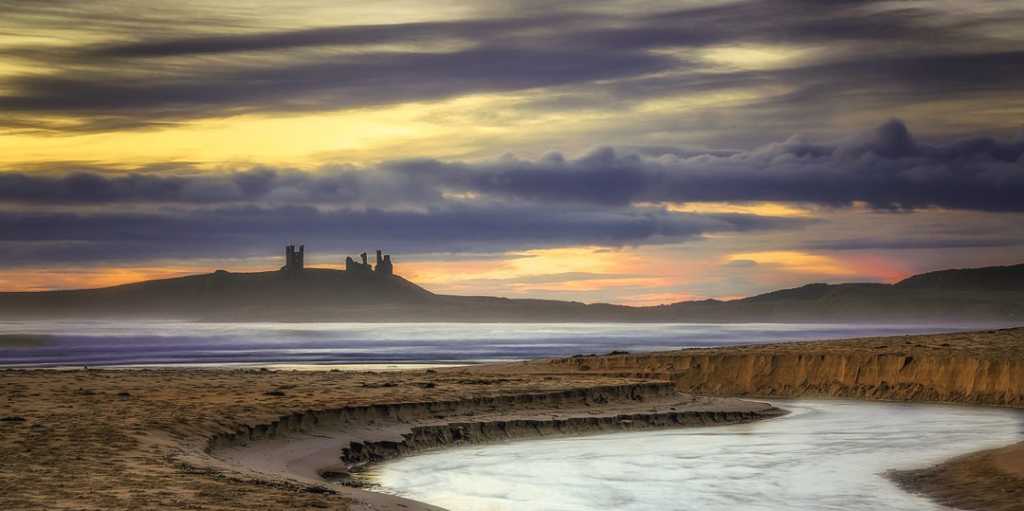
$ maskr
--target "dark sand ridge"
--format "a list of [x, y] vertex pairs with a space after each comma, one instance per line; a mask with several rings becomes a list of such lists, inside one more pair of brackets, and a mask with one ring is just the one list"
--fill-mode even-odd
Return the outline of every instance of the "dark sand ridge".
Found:
[[655, 382], [449, 401], [351, 407], [285, 417], [275, 425], [255, 431], [248, 429], [211, 438], [207, 451], [218, 460], [206, 465], [274, 478], [283, 477], [316, 485], [326, 480], [359, 484], [350, 472], [366, 465], [423, 450], [459, 445], [542, 437], [745, 423], [785, 415], [784, 411], [767, 404], [726, 398], [709, 398], [678, 394], [668, 382]]
[[[466, 370], [479, 374], [548, 375], [581, 374], [671, 380], [678, 390], [701, 395], [776, 398], [846, 398], [897, 401], [932, 402], [1024, 408], [1024, 327], [979, 332], [871, 338], [684, 350], [668, 352], [575, 357], [470, 367]], [[890, 473], [892, 478], [909, 490], [924, 493], [949, 506], [965, 509], [993, 511], [1024, 510], [1024, 442], [1005, 448], [963, 456], [928, 469]]]

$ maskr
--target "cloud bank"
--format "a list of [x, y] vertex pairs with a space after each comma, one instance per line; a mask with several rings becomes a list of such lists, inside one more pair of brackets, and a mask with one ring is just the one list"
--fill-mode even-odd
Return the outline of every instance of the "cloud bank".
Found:
[[[752, 101], [727, 116], [769, 115], [776, 125], [805, 125], [827, 121], [839, 103], [875, 112], [954, 97], [1020, 104], [1018, 89], [1024, 75], [1019, 33], [1006, 29], [1024, 21], [1024, 12], [1002, 3], [974, 2], [946, 10], [920, 3], [899, 5], [863, 1], [819, 2], [806, 0], [746, 1], [668, 7], [625, 1], [582, 5], [577, 2], [547, 2], [543, 10], [525, 5], [502, 11], [489, 2], [463, 1], [470, 14], [460, 19], [295, 27], [292, 16], [308, 4], [283, 13], [268, 11], [259, 25], [235, 11], [200, 2], [184, 10], [168, 9], [127, 19], [119, 2], [96, 0], [64, 4], [54, 9], [22, 2], [3, 2], [7, 20], [0, 27], [12, 33], [51, 33], [88, 42], [72, 45], [28, 43], [0, 46], [0, 57], [20, 66], [47, 69], [46, 73], [14, 73], [0, 81], [0, 108], [9, 114], [0, 123], [12, 128], [66, 132], [159, 127], [191, 120], [239, 115], [330, 111], [503, 92], [532, 92], [531, 108], [570, 112], [567, 105], [620, 109], [649, 100], [710, 91], [769, 87], [781, 91]], [[708, 62], [705, 50], [728, 52], [765, 49], [802, 50], [803, 58], [782, 60], [767, 68], [746, 66], [744, 61]], [[759, 138], [751, 129], [733, 125], [736, 140]], [[47, 116], [71, 118], [77, 122], [52, 122]]]
[[414, 159], [386, 162], [372, 168], [330, 166], [313, 171], [261, 168], [222, 173], [175, 171], [123, 173], [74, 171], [48, 175], [13, 172], [0, 174], [0, 201], [45, 206], [131, 203], [210, 205], [236, 204], [285, 205], [388, 209], [430, 208], [456, 204], [506, 203], [629, 208], [639, 203], [719, 202], [797, 202], [841, 208], [859, 201], [877, 209], [910, 210], [933, 207], [966, 210], [1024, 212], [1024, 140], [1005, 142], [983, 136], [940, 145], [918, 143], [903, 123], [895, 119], [864, 135], [833, 144], [813, 143], [797, 137], [744, 152], [687, 152], [668, 149], [625, 152], [605, 147], [571, 160], [555, 152], [535, 161], [508, 156], [483, 163], [446, 162], [432, 159]]
[[[679, 212], [667, 206], [679, 203], [724, 202], [788, 202], [839, 208], [862, 202], [875, 209], [907, 211], [930, 207], [990, 212], [1023, 212], [1024, 204], [1024, 141], [1006, 142], [981, 137], [936, 146], [917, 142], [901, 121], [891, 121], [869, 132], [834, 144], [813, 143], [796, 137], [749, 151], [618, 150], [601, 148], [574, 159], [554, 153], [533, 161], [508, 156], [477, 163], [416, 159], [386, 162], [372, 168], [332, 166], [310, 171], [262, 167], [222, 173], [164, 166], [127, 173], [113, 170], [9, 172], [0, 174], [0, 243], [8, 255], [7, 264], [241, 256], [273, 253], [287, 240], [297, 240], [330, 252], [382, 244], [404, 253], [477, 251], [483, 252], [583, 245], [613, 246], [676, 243], [715, 233], [801, 229], [817, 220], [742, 213]], [[832, 248], [845, 248], [840, 240]]]

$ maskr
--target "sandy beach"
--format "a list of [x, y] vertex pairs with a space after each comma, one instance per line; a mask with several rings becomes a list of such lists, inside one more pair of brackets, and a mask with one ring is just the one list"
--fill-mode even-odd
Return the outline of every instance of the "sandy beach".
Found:
[[[609, 423], [628, 425], [646, 413], [670, 421], [689, 413], [694, 425], [704, 424], [697, 412], [710, 412], [708, 424], [753, 420], [771, 408], [765, 404], [677, 395], [668, 385], [635, 379], [580, 376], [555, 377], [471, 376], [457, 370], [443, 373], [431, 371], [376, 372], [169, 369], [165, 370], [9, 370], [0, 372], [3, 399], [0, 444], [0, 503], [4, 509], [385, 509], [429, 509], [407, 501], [320, 479], [319, 470], [338, 464], [340, 448], [352, 441], [395, 441], [415, 426], [473, 422], [513, 421], [556, 424], [553, 429], [538, 434], [585, 433], [599, 431]], [[353, 409], [380, 413], [329, 437], [327, 424], [285, 430], [281, 418], [318, 417], [326, 423], [331, 414]], [[585, 417], [592, 425], [556, 423]], [[433, 413], [409, 412], [417, 407]]]
[[[4, 509], [431, 509], [425, 505], [343, 484], [359, 466], [423, 449], [540, 436], [738, 423], [778, 416], [778, 411], [752, 397], [850, 397], [1021, 406], [1020, 343], [1024, 329], [975, 333], [871, 339], [662, 353], [575, 357], [549, 361], [410, 371], [293, 371], [245, 369], [0, 370], [0, 506]], [[905, 487], [965, 509], [1019, 510], [1024, 482], [1023, 444], [955, 459], [930, 469], [892, 475]], [[935, 371], [958, 372], [939, 388], [931, 376]], [[827, 374], [835, 364], [830, 357], [844, 361], [842, 373]], [[803, 371], [791, 370], [790, 356], [801, 360]]]
[[962, 509], [997, 511], [1016, 511], [1024, 508], [1024, 442], [1003, 448], [968, 454], [926, 469], [892, 472], [887, 475], [906, 490], [927, 495], [947, 506]]

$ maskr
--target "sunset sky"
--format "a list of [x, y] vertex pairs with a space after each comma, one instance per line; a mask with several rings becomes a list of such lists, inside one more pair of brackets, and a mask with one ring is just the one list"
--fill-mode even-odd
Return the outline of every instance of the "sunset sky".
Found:
[[710, 297], [737, 297], [810, 282], [893, 281], [927, 269], [1024, 263], [1024, 2], [1010, 1], [668, 1], [450, 0], [158, 2], [100, 0], [0, 1], [0, 291], [90, 287], [214, 270], [252, 271], [278, 268], [286, 243], [306, 244], [308, 266], [342, 267], [345, 256], [382, 247], [394, 257], [397, 273], [436, 292], [655, 304]]

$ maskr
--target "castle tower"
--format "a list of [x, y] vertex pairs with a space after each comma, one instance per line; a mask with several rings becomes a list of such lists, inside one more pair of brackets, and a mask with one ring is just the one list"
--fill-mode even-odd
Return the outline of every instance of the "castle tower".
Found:
[[304, 270], [304, 245], [300, 245], [297, 252], [294, 245], [288, 245], [285, 249], [285, 265], [281, 268], [282, 271], [297, 272]]
[[393, 268], [391, 260], [390, 255], [383, 255], [382, 250], [376, 250], [376, 261], [375, 272], [383, 274], [390, 275], [393, 273]]

